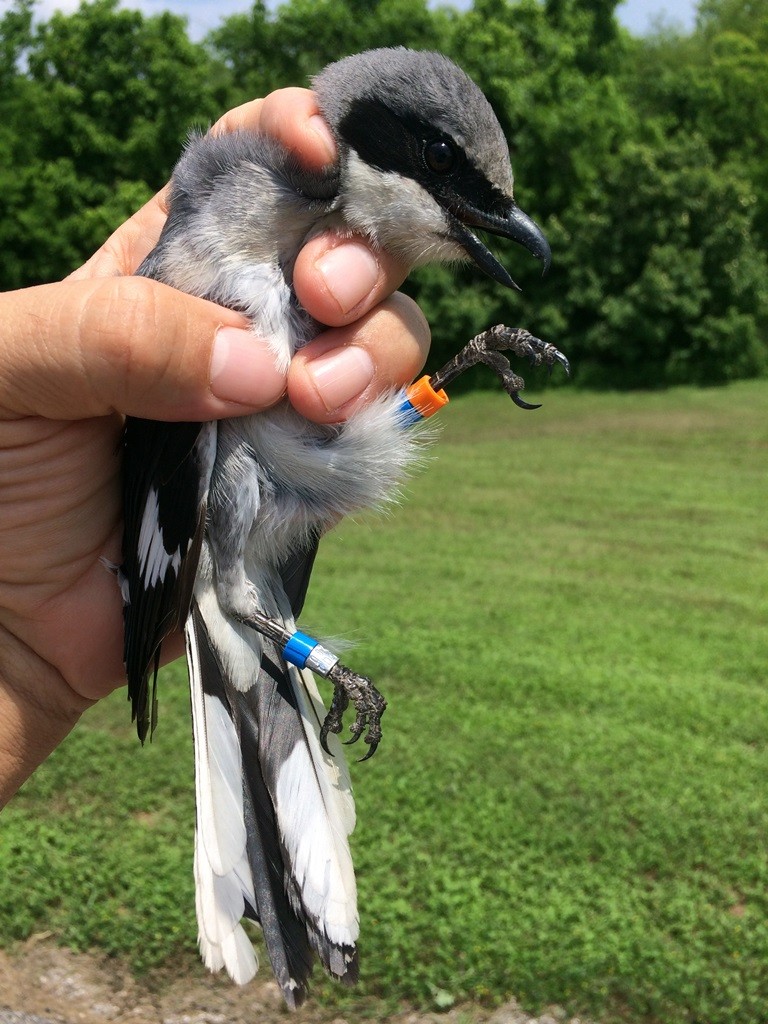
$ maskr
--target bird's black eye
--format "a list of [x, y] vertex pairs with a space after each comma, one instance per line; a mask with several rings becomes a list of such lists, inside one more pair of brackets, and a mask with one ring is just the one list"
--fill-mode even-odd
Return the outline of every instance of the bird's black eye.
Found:
[[455, 148], [449, 141], [442, 139], [427, 143], [424, 150], [424, 158], [428, 168], [438, 174], [446, 174], [453, 170], [456, 164], [457, 156]]

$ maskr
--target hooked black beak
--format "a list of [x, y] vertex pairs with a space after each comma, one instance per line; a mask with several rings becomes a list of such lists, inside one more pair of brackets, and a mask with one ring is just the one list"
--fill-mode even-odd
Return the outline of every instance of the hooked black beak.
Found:
[[502, 215], [486, 213], [468, 204], [453, 208], [451, 212], [454, 218], [454, 237], [478, 266], [494, 280], [508, 287], [520, 290], [506, 270], [473, 232], [468, 228], [477, 227], [496, 235], [508, 238], [523, 246], [544, 264], [543, 273], [548, 271], [551, 261], [551, 250], [546, 238], [537, 224], [512, 202], [508, 212]]

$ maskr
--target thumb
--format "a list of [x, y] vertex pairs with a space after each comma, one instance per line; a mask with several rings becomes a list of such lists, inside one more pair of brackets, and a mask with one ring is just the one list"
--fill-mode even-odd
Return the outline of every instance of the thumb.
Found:
[[276, 402], [285, 391], [285, 374], [278, 371], [266, 344], [244, 329], [248, 324], [239, 314], [139, 276], [80, 280], [68, 280], [0, 295], [0, 316], [4, 336], [0, 346], [0, 409], [9, 417], [36, 415], [52, 419], [78, 419], [106, 415], [113, 411], [148, 418], [175, 420], [206, 420], [258, 411]]

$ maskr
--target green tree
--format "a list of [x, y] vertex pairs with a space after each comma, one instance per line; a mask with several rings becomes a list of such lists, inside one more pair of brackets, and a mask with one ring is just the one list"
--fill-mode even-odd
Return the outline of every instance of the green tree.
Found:
[[310, 77], [329, 62], [347, 54], [375, 47], [404, 45], [419, 48], [442, 49], [446, 27], [457, 15], [449, 11], [430, 11], [425, 0], [292, 0], [270, 11], [262, 0], [257, 0], [248, 14], [231, 16], [210, 34], [208, 41], [212, 54], [228, 69], [230, 85], [229, 103], [234, 103], [288, 85], [309, 85]]
[[664, 32], [635, 44], [626, 67], [625, 85], [634, 103], [643, 116], [661, 120], [668, 134], [694, 132], [707, 139], [717, 160], [727, 168], [738, 162], [754, 184], [758, 200], [755, 216], [755, 229], [765, 244], [768, 240], [768, 166], [764, 157], [768, 147], [768, 0], [705, 0], [700, 9], [696, 31], [687, 38]]
[[547, 231], [555, 253], [551, 274], [543, 282], [535, 262], [518, 247], [497, 239], [492, 244], [523, 288], [522, 296], [500, 289], [470, 267], [423, 269], [408, 284], [433, 321], [434, 362], [443, 361], [466, 338], [494, 321], [521, 323], [568, 351], [578, 380], [617, 386], [657, 385], [682, 380], [714, 381], [767, 372], [765, 257], [768, 232], [768, 0], [703, 0], [695, 31], [685, 36], [664, 30], [637, 40], [617, 26], [614, 0], [477, 0], [468, 11], [428, 7], [426, 0], [291, 0], [275, 8], [257, 0], [248, 13], [226, 19], [201, 46], [190, 42], [183, 21], [166, 13], [152, 18], [117, 7], [117, 0], [96, 0], [33, 28], [33, 0], [15, 0], [0, 20], [0, 284], [9, 287], [57, 277], [71, 268], [168, 176], [191, 123], [205, 124], [224, 107], [287, 84], [304, 84], [328, 61], [367, 47], [393, 45], [440, 49], [459, 61], [490, 97], [510, 141], [519, 204]]
[[19, 73], [20, 64], [32, 41], [32, 23], [34, 7], [34, 0], [15, 0], [0, 19], [0, 98], [6, 96], [8, 87], [12, 85]]
[[[697, 32], [703, 39], [664, 35], [636, 41], [609, 23], [609, 8], [568, 0], [545, 3], [479, 0], [463, 20], [453, 44], [453, 54], [469, 70], [500, 109], [511, 142], [521, 205], [539, 219], [552, 241], [555, 261], [547, 282], [539, 281], [535, 267], [513, 247], [498, 247], [524, 289], [524, 301], [481, 285], [488, 320], [520, 321], [562, 345], [573, 358], [577, 380], [614, 386], [654, 386], [686, 380], [712, 382], [768, 372], [766, 269], [761, 222], [765, 190], [759, 188], [760, 174], [765, 175], [762, 110], [768, 90], [763, 81], [763, 59], [748, 40], [721, 32], [712, 14]], [[430, 286], [416, 294], [441, 316], [436, 332], [439, 350], [455, 344], [451, 307], [462, 326], [481, 315], [480, 304], [461, 288], [443, 301], [429, 274]], [[726, 0], [733, 26], [736, 12], [757, 6]]]
[[751, 228], [757, 198], [745, 176], [721, 171], [704, 139], [694, 136], [680, 136], [670, 140], [634, 141], [626, 145], [608, 167], [598, 190], [569, 210], [558, 231], [565, 262], [560, 308], [569, 326], [569, 348], [581, 370], [582, 380], [619, 386], [658, 385], [684, 382], [711, 383], [766, 373], [768, 366], [765, 332], [768, 310], [768, 267]]
[[45, 122], [46, 156], [70, 158], [78, 174], [111, 184], [116, 176], [159, 186], [166, 178], [191, 123], [206, 124], [217, 109], [206, 85], [209, 62], [203, 48], [188, 41], [184, 20], [167, 12], [147, 19], [139, 11], [119, 9], [117, 0], [95, 0], [68, 16], [56, 13], [41, 27], [28, 58], [30, 76], [47, 90], [48, 101]]
[[5, 83], [0, 108], [3, 115], [0, 139], [0, 243], [2, 250], [2, 286], [13, 287], [56, 278], [70, 270], [118, 224], [167, 179], [191, 124], [206, 124], [219, 108], [208, 84], [210, 60], [203, 48], [188, 41], [184, 20], [166, 13], [147, 19], [138, 12], [118, 9], [117, 0], [95, 0], [69, 15], [57, 13], [34, 31], [29, 28], [30, 2], [19, 0], [0, 23]]

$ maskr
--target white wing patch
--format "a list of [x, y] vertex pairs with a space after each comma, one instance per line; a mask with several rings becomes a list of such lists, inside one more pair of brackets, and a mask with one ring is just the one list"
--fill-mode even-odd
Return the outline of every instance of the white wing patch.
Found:
[[138, 554], [140, 571], [144, 585], [148, 588], [154, 586], [166, 577], [169, 568], [178, 574], [182, 558], [181, 548], [169, 554], [164, 543], [163, 534], [159, 521], [158, 494], [156, 488], [150, 488], [144, 510], [138, 540]]

